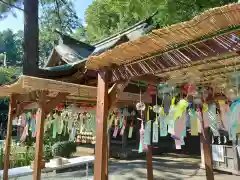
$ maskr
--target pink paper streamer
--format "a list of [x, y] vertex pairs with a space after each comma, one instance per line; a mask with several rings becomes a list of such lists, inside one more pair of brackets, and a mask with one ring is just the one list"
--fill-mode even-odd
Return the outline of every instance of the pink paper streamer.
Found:
[[126, 126], [126, 119], [124, 119], [122, 129], [121, 127], [120, 135], [123, 136]]
[[175, 128], [174, 126], [175, 136], [176, 138], [180, 139], [181, 135], [181, 133], [185, 130], [186, 124], [186, 113], [183, 113], [183, 114], [180, 118], [175, 121]]
[[121, 129], [120, 135], [123, 136], [125, 129], [126, 125], [123, 125], [123, 127]]
[[210, 126], [210, 122], [209, 118], [208, 111], [207, 112], [203, 112], [203, 113], [204, 127], [207, 128]]
[[116, 138], [118, 133], [118, 127], [116, 126], [114, 130], [113, 137]]
[[181, 149], [181, 140], [175, 139], [176, 150], [177, 149]]

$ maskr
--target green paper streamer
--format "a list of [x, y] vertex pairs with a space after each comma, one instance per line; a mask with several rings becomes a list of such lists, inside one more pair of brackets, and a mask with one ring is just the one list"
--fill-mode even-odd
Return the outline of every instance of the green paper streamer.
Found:
[[220, 136], [219, 131], [218, 133], [217, 122], [218, 124], [217, 120], [216, 109], [216, 104], [210, 104], [208, 107], [208, 115], [210, 122], [210, 127], [214, 136]]
[[168, 135], [167, 124], [166, 120], [164, 118], [165, 116], [160, 115], [159, 118], [160, 133], [160, 137], [164, 137]]
[[140, 139], [138, 152], [141, 153], [143, 152], [143, 145], [141, 140]]
[[54, 119], [53, 124], [53, 136], [51, 137], [56, 138], [57, 134], [57, 121], [58, 120]]

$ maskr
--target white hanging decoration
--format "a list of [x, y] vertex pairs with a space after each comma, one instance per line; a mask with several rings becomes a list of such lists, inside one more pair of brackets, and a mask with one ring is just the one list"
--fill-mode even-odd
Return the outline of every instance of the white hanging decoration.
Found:
[[142, 112], [143, 111], [146, 109], [146, 105], [142, 102], [141, 97], [141, 88], [140, 90], [140, 103], [139, 101], [136, 105], [136, 109]]
[[129, 116], [130, 114], [127, 107], [123, 109], [123, 115], [125, 116]]
[[153, 106], [153, 112], [157, 114], [160, 114], [162, 109], [161, 106], [160, 106], [156, 104], [156, 105]]
[[138, 102], [136, 105], [136, 109], [140, 111], [144, 111], [146, 107], [144, 103], [142, 102]]
[[224, 137], [224, 144], [228, 143], [227, 142], [227, 139], [225, 135]]
[[131, 116], [135, 116], [136, 114], [136, 112], [134, 110], [131, 112]]

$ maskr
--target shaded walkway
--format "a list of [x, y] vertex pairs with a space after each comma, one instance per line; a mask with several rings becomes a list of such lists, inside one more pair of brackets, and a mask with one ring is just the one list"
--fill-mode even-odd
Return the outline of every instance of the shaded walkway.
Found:
[[[153, 159], [154, 173], [154, 179], [159, 180], [205, 180], [205, 171], [199, 168], [198, 164], [200, 163], [200, 158], [177, 158], [173, 156], [163, 156], [161, 157], [154, 157]], [[129, 161], [112, 159], [109, 164], [109, 174], [110, 172], [109, 180], [146, 180], [147, 178], [146, 163], [144, 159], [140, 160], [133, 160]], [[85, 180], [85, 170], [76, 171], [54, 174], [43, 175], [42, 178], [44, 180], [53, 180], [57, 179], [66, 180]], [[216, 173], [215, 180], [226, 180], [226, 178], [230, 178], [232, 180], [236, 180], [240, 178], [236, 176], [224, 174]], [[18, 179], [25, 180], [31, 180], [31, 176], [27, 176], [29, 177], [20, 178]], [[92, 167], [89, 170], [90, 177], [93, 173]]]

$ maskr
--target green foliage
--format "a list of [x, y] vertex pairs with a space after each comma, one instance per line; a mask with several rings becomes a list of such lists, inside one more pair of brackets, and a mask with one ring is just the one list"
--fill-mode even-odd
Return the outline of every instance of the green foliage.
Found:
[[4, 84], [12, 81], [17, 78], [15, 77], [19, 75], [18, 73], [15, 72], [17, 72], [17, 68], [12, 68], [14, 67], [10, 68], [12, 67], [8, 68], [0, 67], [0, 84]]
[[62, 142], [58, 142], [53, 145], [52, 148], [52, 155], [55, 157], [64, 157], [69, 158], [72, 154], [76, 152], [76, 144], [75, 142], [63, 141]]
[[149, 17], [152, 14], [157, 11], [157, 13], [153, 19], [153, 23], [157, 27], [161, 27], [184, 21], [189, 20], [193, 17], [205, 10], [214, 7], [223, 5], [228, 3], [237, 2], [237, 0], [130, 0], [95, 0], [88, 8], [86, 11], [86, 19], [87, 27], [86, 32], [89, 39], [91, 42], [97, 41], [113, 34], [133, 25], [139, 21]]
[[[4, 49], [5, 49], [7, 65], [10, 66], [17, 66], [21, 65], [22, 61], [22, 57], [23, 51], [22, 47], [23, 33], [22, 31], [18, 31], [17, 33], [13, 33], [13, 31], [9, 29], [1, 32], [0, 33], [0, 47]], [[0, 57], [1, 64], [3, 64], [4, 57], [3, 53]]]
[[[72, 34], [74, 29], [83, 28], [81, 21], [78, 17], [74, 9], [73, 4], [71, 0], [40, 0], [39, 3], [40, 14], [39, 21], [39, 56], [40, 66], [44, 65], [50, 54], [55, 42], [58, 40], [58, 36], [55, 32], [56, 28], [65, 34]], [[10, 30], [7, 30], [4, 34], [3, 40], [1, 40], [1, 31], [0, 34], [0, 48], [5, 47], [7, 51], [7, 60], [10, 65], [21, 65], [23, 56], [22, 44], [23, 42], [23, 33], [20, 32], [15, 34]], [[0, 16], [4, 16], [4, 18], [8, 11], [14, 13], [14, 7], [10, 7], [0, 2]], [[23, 0], [3, 0], [8, 3], [18, 7], [22, 7]], [[0, 60], [4, 58], [0, 57]], [[4, 41], [6, 43], [1, 43]]]

